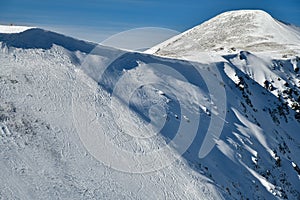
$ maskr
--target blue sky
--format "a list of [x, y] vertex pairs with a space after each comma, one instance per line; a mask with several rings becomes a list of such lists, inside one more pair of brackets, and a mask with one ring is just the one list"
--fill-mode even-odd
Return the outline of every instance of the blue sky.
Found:
[[197, 0], [182, 1], [176, 0], [169, 1], [157, 0], [56, 0], [49, 1], [47, 0], [0, 0], [0, 24], [7, 24], [12, 23], [36, 26], [60, 32], [80, 38], [98, 42], [115, 33], [138, 27], [162, 27], [176, 30], [181, 32], [201, 23], [220, 13], [230, 10], [243, 9], [261, 9], [267, 11], [275, 18], [300, 26], [300, 0], [268, 0], [264, 1], [260, 0], [250, 0], [246, 1], [238, 0], [209, 0], [205, 1]]

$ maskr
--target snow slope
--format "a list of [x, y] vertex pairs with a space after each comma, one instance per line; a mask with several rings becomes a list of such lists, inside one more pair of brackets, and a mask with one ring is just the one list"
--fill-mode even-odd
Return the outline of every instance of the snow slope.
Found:
[[[16, 35], [0, 35], [2, 41], [1, 56], [1, 110], [1, 179], [5, 180], [1, 186], [1, 196], [5, 199], [53, 199], [57, 198], [76, 199], [191, 199], [205, 198], [210, 199], [223, 198], [220, 193], [207, 177], [191, 170], [185, 159], [180, 158], [173, 164], [157, 171], [137, 174], [119, 171], [112, 168], [94, 158], [84, 145], [84, 134], [102, 129], [101, 134], [107, 134], [109, 139], [119, 146], [130, 151], [149, 151], [164, 145], [165, 139], [159, 137], [155, 140], [130, 141], [123, 132], [135, 127], [144, 132], [128, 132], [133, 135], [148, 134], [147, 125], [144, 121], [133, 123], [128, 127], [119, 128], [116, 123], [124, 123], [126, 119], [115, 121], [114, 114], [123, 115], [124, 104], [111, 105], [111, 93], [109, 89], [109, 84], [95, 82], [95, 77], [87, 70], [81, 69], [79, 63], [86, 55], [85, 51], [87, 47], [94, 48], [93, 44], [87, 43], [83, 46], [80, 40], [62, 46], [54, 45], [62, 41], [68, 41], [68, 37], [60, 35], [52, 37], [54, 33], [32, 29]], [[144, 93], [151, 96], [143, 102], [134, 102], [134, 97], [132, 104], [143, 116], [144, 106], [154, 104], [150, 101], [158, 101], [166, 108], [167, 98], [155, 88], [151, 85], [135, 94]], [[134, 68], [128, 73], [133, 76], [141, 76], [142, 71], [135, 69], [143, 66], [142, 61], [137, 65], [138, 58], [147, 62], [148, 56], [133, 53], [129, 53], [122, 56], [128, 59], [120, 58], [120, 62], [126, 61], [127, 65]], [[122, 51], [99, 46], [91, 56], [89, 62], [105, 60]], [[175, 130], [179, 123], [172, 112], [179, 111], [176, 105], [169, 110], [170, 122], [169, 126]], [[46, 46], [32, 46], [31, 40], [39, 37], [46, 39]], [[174, 87], [183, 83], [169, 77], [167, 81]], [[109, 156], [113, 161], [120, 161], [120, 155]], [[166, 137], [172, 137], [171, 132], [167, 130], [163, 133]], [[94, 124], [95, 118], [101, 126]], [[128, 165], [139, 165], [129, 161]], [[49, 41], [53, 42], [52, 47], [48, 46]], [[179, 87], [177, 92], [182, 92], [183, 88]], [[174, 61], [155, 61], [159, 63]], [[114, 69], [123, 71], [122, 67]], [[75, 51], [68, 50], [77, 47]], [[177, 67], [185, 65], [179, 63]], [[183, 123], [188, 124], [185, 119]]]
[[[225, 186], [230, 179], [232, 187], [225, 187], [230, 195], [234, 189], [240, 200], [248, 192], [240, 188], [250, 188], [257, 187], [257, 181], [271, 193], [280, 197], [295, 199], [299, 198], [299, 191], [296, 192], [299, 187], [299, 180], [294, 182], [294, 189], [287, 189], [291, 179], [286, 177], [290, 170], [283, 169], [281, 164], [283, 155], [287, 160], [286, 166], [291, 166], [292, 161], [290, 155], [286, 155], [287, 152], [293, 152], [287, 142], [289, 140], [295, 141], [293, 150], [299, 152], [299, 139], [298, 130], [300, 115], [300, 95], [299, 54], [300, 35], [299, 28], [291, 25], [287, 25], [272, 18], [268, 13], [258, 10], [240, 10], [223, 13], [206, 22], [170, 39], [146, 52], [165, 57], [190, 60], [205, 63], [223, 62], [223, 72], [226, 74], [224, 80], [226, 87], [228, 106], [234, 114], [227, 113], [226, 121], [235, 126], [227, 129], [226, 124], [218, 143], [220, 151], [231, 160], [231, 164], [219, 158], [219, 154], [210, 154], [213, 159], [207, 162], [214, 170], [211, 174], [218, 183], [223, 182]], [[227, 169], [236, 169], [237, 165], [246, 170], [257, 179], [245, 187], [246, 177], [242, 184], [238, 177], [242, 177], [244, 172], [231, 171], [227, 176]], [[250, 198], [269, 198], [254, 189]], [[276, 160], [275, 164], [269, 164], [273, 161], [264, 156], [269, 154]], [[293, 178], [299, 177], [299, 170], [295, 168]], [[217, 167], [221, 163], [226, 163], [226, 169]], [[271, 146], [268, 141], [276, 141]], [[277, 156], [278, 152], [282, 152], [282, 156]], [[235, 91], [234, 86], [241, 91]], [[227, 78], [231, 83], [226, 84]], [[241, 111], [236, 111], [238, 106]], [[215, 166], [210, 165], [215, 161]], [[264, 150], [258, 147], [262, 145]], [[207, 163], [206, 159], [202, 162]]]
[[12, 25], [10, 26], [4, 25], [0, 25], [0, 33], [18, 33], [26, 31], [26, 30], [34, 28], [35, 27], [19, 26]]
[[177, 54], [188, 56], [189, 54], [194, 55], [195, 52], [204, 51], [214, 51], [222, 53], [227, 53], [234, 52], [235, 49], [256, 52], [269, 52], [280, 54], [285, 54], [290, 55], [299, 54], [300, 50], [300, 32], [291, 25], [287, 25], [273, 18], [266, 12], [259, 10], [238, 10], [223, 13], [183, 33], [168, 40], [148, 51], [148, 52], [163, 56], [176, 57]]
[[[127, 52], [80, 41], [42, 29], [31, 29], [21, 33], [0, 34], [1, 47], [0, 58], [0, 124], [1, 128], [0, 153], [1, 178], [0, 195], [3, 199], [189, 199], [300, 199], [300, 171], [300, 142], [298, 114], [299, 92], [299, 60], [297, 56], [297, 32], [260, 11], [237, 11], [223, 14], [160, 45], [155, 55]], [[252, 42], [236, 42], [233, 49], [227, 45], [237, 29], [232, 23], [232, 19], [242, 19], [241, 26], [245, 21], [256, 25], [235, 36], [236, 40], [253, 36], [258, 29], [266, 28], [259, 19], [278, 24], [269, 32], [277, 36], [262, 38], [257, 48], [251, 47]], [[283, 26], [288, 36], [282, 44], [276, 38]], [[217, 39], [211, 44], [205, 44], [211, 34], [218, 37], [218, 32], [223, 39]], [[231, 30], [227, 33], [218, 26], [222, 24]], [[224, 46], [224, 50], [214, 51], [217, 45]], [[218, 29], [203, 31], [202, 26]], [[206, 31], [210, 34], [200, 37]], [[287, 52], [292, 54], [282, 58]]]

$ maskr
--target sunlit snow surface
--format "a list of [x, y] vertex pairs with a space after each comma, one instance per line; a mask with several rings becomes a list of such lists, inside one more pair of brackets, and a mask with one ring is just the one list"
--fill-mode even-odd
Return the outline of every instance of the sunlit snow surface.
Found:
[[11, 26], [4, 25], [0, 25], [0, 33], [19, 33], [25, 31], [29, 29], [31, 29], [34, 27], [21, 26], [9, 25]]

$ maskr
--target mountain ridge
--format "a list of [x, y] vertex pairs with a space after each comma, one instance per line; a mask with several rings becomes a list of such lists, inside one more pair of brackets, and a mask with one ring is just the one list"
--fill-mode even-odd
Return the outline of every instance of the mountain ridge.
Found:
[[[0, 67], [0, 141], [1, 169], [0, 176], [4, 184], [0, 184], [0, 195], [7, 199], [27, 198], [118, 199], [161, 199], [165, 198], [178, 199], [300, 199], [299, 183], [300, 149], [299, 122], [296, 117], [300, 107], [297, 103], [300, 92], [299, 68], [300, 62], [295, 55], [277, 58], [277, 54], [267, 51], [265, 56], [256, 52], [227, 49], [221, 52], [202, 52], [202, 49], [189, 48], [194, 45], [194, 41], [184, 40], [174, 45], [174, 51], [170, 52], [162, 46], [160, 52], [173, 53], [165, 55], [152, 55], [135, 52], [127, 52], [99, 45], [91, 51], [92, 44], [47, 31], [33, 29], [21, 33], [9, 35], [0, 35], [1, 46], [0, 57], [2, 63]], [[199, 151], [205, 140], [211, 121], [216, 119], [224, 123], [220, 137], [213, 133], [214, 148], [203, 158], [199, 156]], [[134, 156], [127, 161], [117, 149], [123, 149], [127, 152], [143, 155], [163, 149], [165, 144], [170, 144], [173, 150], [165, 154], [156, 154], [155, 162], [141, 162]], [[97, 157], [97, 148], [89, 149], [88, 142], [109, 149], [109, 144], [113, 144], [117, 147], [103, 156], [109, 160], [108, 164]], [[149, 172], [151, 168], [178, 154], [180, 155], [176, 161], [162, 169]], [[196, 136], [185, 152], [180, 151], [192, 133]], [[154, 131], [163, 122], [163, 128], [153, 135], [149, 121], [154, 123]], [[144, 171], [148, 173], [127, 173], [126, 167]], [[176, 140], [175, 146], [171, 142], [177, 134], [184, 140]], [[188, 128], [182, 133], [178, 131], [181, 123]], [[100, 134], [96, 137], [86, 137], [94, 133]], [[224, 91], [225, 95], [217, 96], [220, 91]], [[149, 135], [153, 137], [143, 138]], [[182, 76], [177, 75], [174, 70]]]

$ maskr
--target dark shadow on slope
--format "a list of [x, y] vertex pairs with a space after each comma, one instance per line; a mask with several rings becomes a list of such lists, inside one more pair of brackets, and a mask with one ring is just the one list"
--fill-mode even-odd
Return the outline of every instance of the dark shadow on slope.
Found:
[[[214, 178], [219, 184], [228, 187], [228, 191], [236, 193], [235, 195], [240, 195], [239, 198], [253, 198], [255, 195], [264, 194], [266, 199], [276, 199], [260, 182], [258, 178], [251, 173], [250, 169], [252, 169], [271, 183], [273, 183], [280, 188], [284, 188], [281, 191], [284, 196], [290, 186], [277, 177], [284, 177], [291, 182], [292, 178], [294, 183], [298, 181], [292, 170], [288, 170], [283, 166], [287, 166], [292, 169], [290, 162], [297, 159], [294, 153], [287, 148], [298, 144], [291, 140], [299, 141], [299, 134], [289, 135], [294, 132], [288, 131], [293, 126], [292, 130], [297, 130], [299, 126], [292, 117], [292, 110], [288, 108], [291, 115], [287, 115], [289, 121], [285, 122], [285, 118], [278, 110], [283, 102], [266, 89], [256, 82], [230, 62], [228, 64], [235, 70], [237, 75], [243, 83], [243, 87], [241, 87], [230, 79], [224, 71], [224, 64], [220, 63], [220, 73], [226, 85], [226, 93], [232, 100], [228, 102], [228, 108], [233, 108], [239, 112], [248, 120], [252, 123], [252, 127], [247, 126], [231, 109], [229, 109], [225, 120], [232, 124], [225, 124], [223, 131], [220, 138], [226, 145], [232, 149], [234, 154], [230, 155], [229, 151], [221, 150], [225, 145], [217, 145], [207, 157], [203, 159], [199, 159], [196, 163], [192, 162], [193, 157], [188, 157], [189, 163], [194, 163], [194, 169]], [[265, 141], [279, 159], [280, 163], [272, 157], [264, 145], [264, 140], [253, 135], [249, 136], [244, 136], [243, 128], [251, 130], [254, 126], [261, 128], [264, 134]], [[246, 148], [252, 147], [258, 154], [257, 159], [257, 164], [253, 163], [253, 153]], [[252, 184], [253, 179], [257, 183], [252, 188], [244, 187]], [[249, 195], [249, 191], [253, 192], [256, 191], [259, 193], [252, 196], [244, 196]], [[282, 147], [284, 143], [288, 144], [286, 149]], [[274, 117], [278, 118], [279, 124], [274, 119]], [[249, 169], [248, 170], [240, 161], [242, 161]], [[233, 184], [241, 184], [238, 188]], [[266, 169], [270, 169], [266, 173]]]
[[[241, 198], [248, 197], [243, 195], [249, 192], [245, 186], [252, 185], [252, 181], [256, 180], [258, 188], [271, 199], [273, 196], [265, 188], [254, 175], [237, 160], [240, 159], [250, 168], [259, 172], [252, 163], [251, 154], [244, 149], [235, 149], [236, 154], [233, 160], [216, 147], [212, 150], [208, 156], [201, 160], [198, 154], [208, 129], [211, 118], [200, 110], [200, 114], [199, 128], [193, 142], [187, 150], [182, 156], [195, 171], [206, 176], [212, 180], [215, 180], [216, 186], [221, 185], [229, 188], [232, 192], [236, 189]], [[281, 124], [277, 125], [273, 122], [267, 108], [264, 112], [264, 107], [260, 107], [260, 105], [268, 107], [265, 102], [268, 98], [270, 102], [275, 102], [269, 105], [280, 105], [281, 103], [272, 93], [261, 86], [241, 71], [236, 67], [229, 63], [236, 71], [238, 76], [243, 78], [245, 84], [249, 85], [249, 88], [247, 86], [243, 89], [239, 88], [226, 74], [223, 69], [225, 63], [216, 63], [222, 77], [225, 80], [227, 96], [236, 96], [236, 102], [227, 102], [232, 106], [237, 109], [246, 116], [248, 115], [250, 121], [265, 130], [268, 124], [259, 124], [267, 118], [270, 118], [269, 123], [273, 124], [276, 130], [280, 133], [281, 129], [290, 125], [285, 122], [282, 116], [278, 112], [278, 118], [280, 118]], [[204, 81], [192, 65], [187, 62], [164, 59], [158, 57], [136, 53], [126, 53], [113, 62], [107, 69], [98, 82], [101, 87], [111, 94], [114, 90], [116, 84], [123, 74], [123, 70], [135, 69], [138, 65], [137, 60], [147, 64], [157, 63], [169, 66], [184, 76], [193, 85], [206, 90], [208, 92]], [[220, 139], [229, 146], [231, 145], [228, 141], [230, 139], [240, 146], [245, 145], [232, 134], [238, 134], [243, 137], [237, 125], [247, 128], [237, 117], [231, 110], [225, 120], [235, 124], [226, 124], [222, 132]], [[289, 178], [292, 178], [293, 171], [287, 173], [281, 167], [276, 167], [278, 164], [269, 154], [260, 140], [254, 138], [250, 138], [259, 154], [260, 158], [261, 166], [269, 168], [273, 170], [275, 174], [278, 173], [282, 174], [286, 173]], [[174, 137], [178, 130], [180, 121], [173, 118], [163, 127], [160, 133], [165, 137], [167, 143]], [[266, 141], [272, 149], [277, 149], [277, 155], [281, 157], [281, 162], [288, 166], [291, 161], [287, 155], [282, 153], [277, 148], [281, 145], [277, 135], [266, 135], [267, 139]], [[138, 106], [131, 105], [131, 109], [139, 115], [144, 120], [149, 122], [149, 114], [143, 110]], [[175, 103], [170, 106], [170, 111], [176, 113], [180, 108], [180, 104], [173, 98]], [[249, 52], [242, 52], [241, 59], [247, 59]], [[241, 187], [234, 188], [230, 184], [231, 182], [241, 184]], [[282, 133], [281, 138], [294, 138], [286, 133]], [[287, 139], [282, 139], [286, 144], [293, 143]], [[247, 108], [247, 114], [242, 108], [242, 104]], [[231, 59], [235, 55], [231, 55], [226, 59]], [[250, 92], [244, 94], [243, 90], [248, 90]], [[237, 157], [238, 154], [243, 154], [242, 158]], [[264, 97], [260, 98], [262, 93], [266, 93]], [[120, 98], [120, 102], [127, 103]], [[251, 191], [255, 191], [256, 188], [252, 188]], [[245, 176], [240, 178], [241, 173]], [[250, 84], [253, 90], [250, 91]], [[252, 119], [251, 116], [258, 117]], [[176, 144], [180, 149], [180, 144]], [[226, 180], [224, 185], [222, 180]], [[258, 115], [257, 116], [257, 112], [262, 112]], [[291, 153], [289, 156], [293, 157]], [[261, 175], [264, 176], [263, 171]]]
[[295, 26], [292, 24], [287, 22], [277, 19], [276, 20], [284, 24], [284, 25], [291, 26]]
[[[206, 88], [205, 82], [195, 67], [190, 62], [179, 60], [172, 59], [172, 60], [165, 59], [155, 56], [138, 53], [133, 53], [129, 52], [124, 54], [112, 62], [106, 69], [104, 73], [101, 78], [101, 82], [99, 84], [103, 86], [108, 92], [112, 92], [117, 82], [122, 75], [123, 70], [130, 70], [136, 68], [138, 65], [137, 61], [140, 61], [146, 64], [157, 64], [167, 66], [184, 76], [184, 78], [197, 87]], [[161, 73], [166, 73], [166, 71], [162, 71]], [[160, 70], [158, 67], [156, 70]], [[112, 77], [116, 77], [113, 80]]]
[[[109, 93], [112, 94], [118, 81], [123, 75], [123, 70], [131, 70], [138, 67], [137, 61], [153, 66], [152, 64], [158, 64], [170, 67], [171, 69], [176, 71], [180, 74], [191, 84], [200, 88], [208, 94], [208, 89], [206, 84], [198, 70], [191, 63], [186, 61], [165, 59], [154, 56], [137, 53], [125, 53], [110, 64], [102, 75], [98, 81], [98, 84]], [[181, 111], [181, 106], [179, 100], [171, 91], [160, 89], [166, 93], [163, 94], [172, 100], [168, 104], [169, 109], [168, 112], [168, 121], [160, 131], [160, 133], [165, 139], [168, 144], [178, 133], [180, 123], [190, 123], [179, 121], [183, 118]], [[207, 131], [210, 119], [200, 108], [199, 110], [200, 119], [198, 125], [199, 127], [192, 145], [188, 148], [187, 152], [189, 152], [189, 157], [194, 157], [193, 160], [196, 160], [203, 140]], [[119, 99], [125, 106], [129, 106], [131, 110], [135, 112], [139, 117], [147, 123], [150, 123], [149, 110], [146, 110], [140, 106], [132, 104], [128, 105], [121, 97], [114, 93], [113, 95]], [[168, 70], [161, 71], [157, 67], [157, 72], [165, 75], [168, 74]], [[180, 149], [183, 144], [174, 144]], [[163, 86], [159, 85], [153, 85], [158, 88], [163, 88]], [[151, 102], [151, 98], [146, 100], [155, 105], [155, 102]], [[178, 117], [174, 117], [175, 113]], [[179, 79], [181, 77], [175, 77]]]
[[35, 29], [30, 29], [20, 33], [16, 33], [10, 34], [0, 33], [0, 39], [6, 46], [27, 49], [32, 49], [36, 48], [45, 49], [50, 49], [53, 45], [53, 44], [61, 46], [70, 51], [80, 51], [86, 53], [90, 52], [95, 48], [96, 44], [91, 43], [79, 40], [60, 34], [54, 32], [48, 31], [42, 29], [34, 28]]

